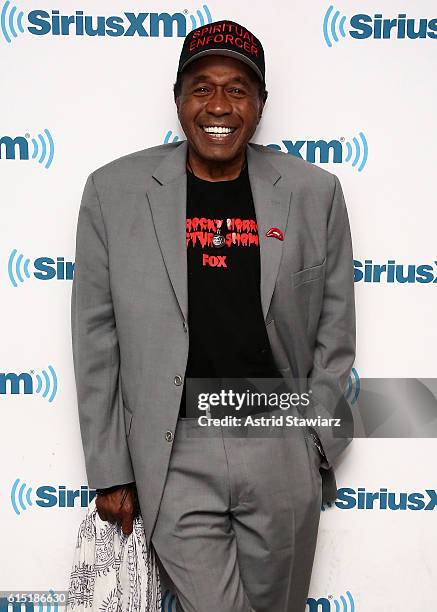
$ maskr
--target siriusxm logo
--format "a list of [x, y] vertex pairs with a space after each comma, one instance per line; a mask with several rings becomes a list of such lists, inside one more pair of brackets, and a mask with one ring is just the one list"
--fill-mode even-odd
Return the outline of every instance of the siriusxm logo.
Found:
[[47, 169], [50, 167], [53, 161], [55, 149], [52, 135], [48, 129], [44, 129], [42, 133], [38, 134], [36, 137], [32, 137], [27, 133], [23, 136], [0, 136], [0, 160], [27, 160], [31, 159], [42, 165]]
[[80, 489], [68, 489], [63, 485], [56, 486], [48, 485], [41, 485], [34, 491], [33, 487], [29, 486], [18, 478], [12, 484], [10, 498], [12, 507], [15, 513], [19, 515], [24, 511], [31, 507], [36, 506], [43, 508], [59, 508], [88, 507], [89, 503], [96, 495], [96, 491], [85, 486], [81, 486]]
[[321, 597], [317, 598], [309, 597], [307, 599], [306, 610], [309, 612], [355, 612], [355, 603], [352, 595], [350, 591], [346, 591], [345, 595], [341, 595], [335, 598], [331, 596], [327, 597]]
[[325, 14], [323, 21], [323, 33], [326, 44], [330, 47], [348, 35], [354, 39], [360, 40], [372, 38], [377, 39], [408, 39], [412, 40], [428, 38], [437, 39], [437, 18], [419, 18], [407, 17], [407, 13], [400, 13], [395, 17], [384, 17], [382, 13], [371, 15], [364, 13], [356, 14], [349, 18], [343, 15], [330, 4]]
[[373, 260], [364, 260], [364, 262], [354, 259], [354, 282], [379, 283], [418, 283], [422, 284], [437, 283], [437, 260], [430, 264], [399, 264], [394, 260], [387, 260], [387, 263], [381, 264], [374, 263]]
[[39, 394], [50, 403], [55, 399], [58, 388], [58, 379], [55, 370], [50, 364], [47, 369], [43, 369], [41, 373], [31, 370], [30, 373], [26, 372], [17, 373], [15, 372], [0, 372], [0, 395], [20, 395]]
[[[313, 163], [349, 163], [361, 173], [367, 162], [368, 156], [368, 146], [367, 139], [362, 131], [357, 136], [347, 141], [344, 137], [339, 140], [333, 139], [329, 141], [323, 140], [283, 140], [281, 145], [277, 144], [266, 145], [273, 149], [282, 151]], [[170, 130], [165, 135], [163, 143], [177, 142], [180, 138]]]
[[65, 261], [63, 257], [57, 257], [56, 260], [50, 257], [46, 256], [36, 258], [33, 262], [33, 271], [29, 272], [30, 259], [24, 257], [22, 253], [18, 253], [17, 249], [13, 249], [10, 254], [8, 261], [8, 275], [11, 283], [15, 288], [33, 276], [35, 279], [45, 281], [54, 279], [59, 280], [72, 280], [74, 272], [74, 262], [69, 261]]
[[343, 138], [339, 139], [325, 140], [283, 140], [282, 145], [274, 144], [266, 145], [273, 149], [281, 150], [287, 153], [313, 163], [349, 163], [361, 173], [367, 162], [368, 156], [368, 145], [367, 140], [363, 132], [360, 132], [357, 137], [347, 140]]
[[93, 15], [85, 14], [83, 10], [77, 10], [72, 14], [61, 14], [60, 10], [53, 9], [50, 12], [42, 9], [35, 9], [27, 13], [25, 25], [25, 13], [6, 0], [1, 8], [0, 19], [0, 31], [7, 43], [11, 42], [21, 34], [28, 33], [37, 36], [88, 36], [131, 37], [135, 36], [144, 37], [185, 37], [187, 32], [212, 21], [212, 16], [207, 5], [203, 5], [201, 10], [197, 10], [195, 14], [189, 14], [188, 10], [171, 14], [166, 12], [158, 13], [141, 12], [139, 13], [127, 12], [117, 15]]
[[415, 511], [422, 510], [432, 511], [437, 509], [437, 491], [433, 489], [427, 489], [423, 492], [418, 491], [412, 492], [400, 492], [390, 491], [386, 488], [382, 487], [377, 491], [367, 491], [363, 486], [356, 489], [346, 487], [338, 488], [338, 496], [333, 504], [328, 504], [328, 506], [334, 505], [338, 508], [344, 510], [386, 510], [393, 511], [400, 510], [404, 511], [409, 510]]
[[[355, 604], [354, 599], [350, 591], [346, 591], [346, 593], [334, 598], [333, 596], [316, 598], [312, 597], [307, 597], [306, 610], [309, 612], [355, 612]], [[163, 592], [162, 599], [162, 612], [176, 612], [177, 608], [176, 604], [177, 600], [177, 595], [168, 589]]]

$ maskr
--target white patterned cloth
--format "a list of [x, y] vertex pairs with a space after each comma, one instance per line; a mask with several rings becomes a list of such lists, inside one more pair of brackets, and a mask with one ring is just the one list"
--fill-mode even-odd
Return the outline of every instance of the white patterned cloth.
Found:
[[147, 546], [141, 514], [134, 519], [133, 532], [127, 535], [122, 532], [121, 525], [101, 520], [96, 509], [95, 497], [88, 506], [87, 514], [80, 526], [77, 539], [72, 569], [66, 611], [71, 612], [161, 612], [161, 588], [159, 572], [153, 548]]

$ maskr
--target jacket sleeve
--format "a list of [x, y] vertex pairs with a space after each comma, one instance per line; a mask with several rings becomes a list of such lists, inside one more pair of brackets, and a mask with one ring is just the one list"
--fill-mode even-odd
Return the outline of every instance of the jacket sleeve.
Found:
[[71, 323], [73, 358], [80, 427], [89, 487], [104, 488], [120, 483], [127, 483], [135, 480], [126, 437], [123, 402], [120, 383], [120, 355], [111, 292], [107, 236], [101, 206], [92, 174], [86, 183], [78, 215], [75, 261], [71, 300]]
[[353, 416], [349, 405], [344, 396], [344, 391], [355, 357], [356, 335], [353, 256], [351, 236], [348, 216], [342, 189], [338, 178], [334, 175], [334, 185], [331, 209], [329, 215], [327, 231], [327, 255], [322, 312], [319, 321], [312, 369], [309, 376], [312, 404], [311, 413], [324, 419], [341, 418], [341, 427], [318, 425], [315, 428], [319, 437], [326, 457], [320, 466], [330, 469], [334, 460], [353, 439]]

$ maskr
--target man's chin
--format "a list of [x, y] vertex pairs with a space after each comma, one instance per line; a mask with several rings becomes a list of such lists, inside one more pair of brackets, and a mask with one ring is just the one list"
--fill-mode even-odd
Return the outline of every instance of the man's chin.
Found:
[[212, 162], [223, 163], [231, 162], [241, 155], [245, 148], [246, 147], [241, 148], [241, 146], [237, 148], [220, 144], [216, 144], [206, 147], [204, 146], [198, 147], [190, 143], [198, 157], [206, 161]]

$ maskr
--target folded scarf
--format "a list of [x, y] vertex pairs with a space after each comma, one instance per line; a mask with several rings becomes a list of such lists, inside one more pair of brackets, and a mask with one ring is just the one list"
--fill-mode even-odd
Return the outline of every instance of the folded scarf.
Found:
[[101, 521], [96, 508], [95, 497], [88, 506], [87, 513], [79, 528], [74, 555], [66, 608], [67, 612], [162, 612], [160, 576], [153, 548], [147, 547], [142, 518], [140, 514], [134, 519], [132, 534], [124, 534], [120, 524]]

